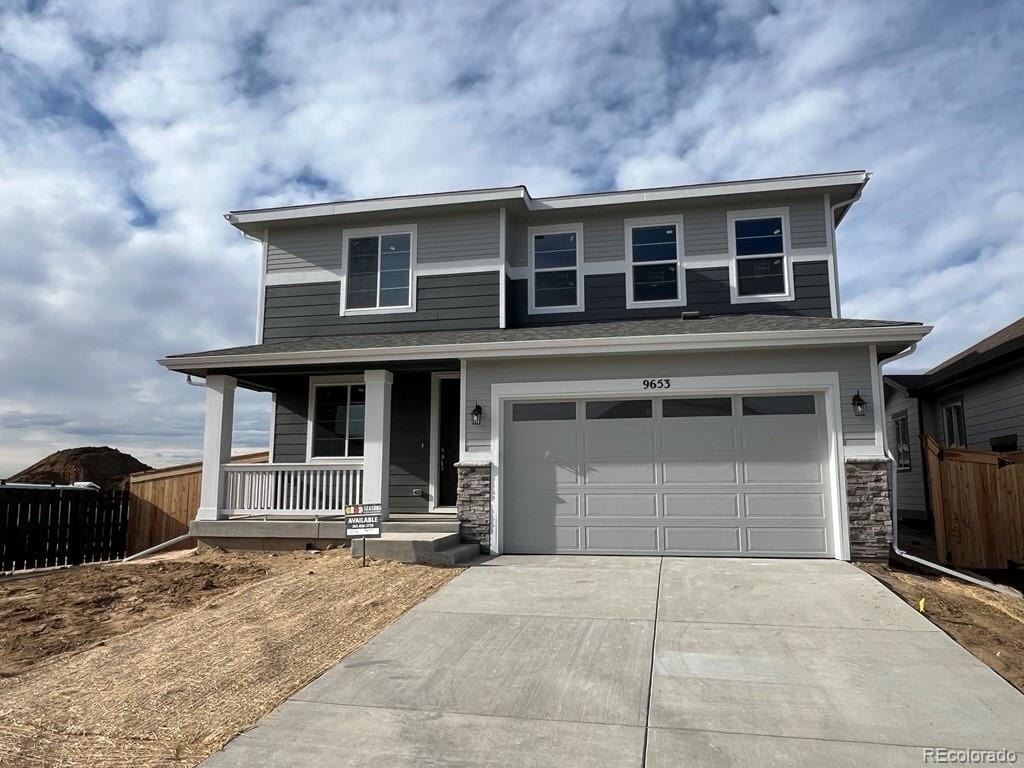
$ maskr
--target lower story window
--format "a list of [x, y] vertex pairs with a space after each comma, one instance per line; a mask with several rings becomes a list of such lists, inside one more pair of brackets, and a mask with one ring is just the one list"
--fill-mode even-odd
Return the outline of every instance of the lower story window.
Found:
[[354, 385], [324, 386], [316, 387], [312, 407], [313, 413], [312, 458], [363, 457], [365, 428], [365, 385]]
[[912, 469], [912, 463], [909, 432], [909, 419], [907, 413], [901, 413], [893, 417], [893, 423], [894, 441], [896, 449], [897, 469], [901, 471], [908, 471]]

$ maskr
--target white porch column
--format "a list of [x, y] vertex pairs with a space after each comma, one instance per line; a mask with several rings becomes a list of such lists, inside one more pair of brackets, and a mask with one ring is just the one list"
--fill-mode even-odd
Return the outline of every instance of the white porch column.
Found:
[[223, 516], [223, 478], [222, 465], [230, 461], [232, 441], [234, 398], [237, 381], [234, 377], [222, 375], [209, 375], [206, 379], [206, 406], [203, 451], [202, 482], [200, 504], [196, 520], [214, 520]]
[[365, 411], [364, 465], [363, 474], [363, 503], [387, 503], [388, 495], [390, 456], [390, 426], [392, 375], [388, 370], [366, 370], [364, 376], [366, 386]]

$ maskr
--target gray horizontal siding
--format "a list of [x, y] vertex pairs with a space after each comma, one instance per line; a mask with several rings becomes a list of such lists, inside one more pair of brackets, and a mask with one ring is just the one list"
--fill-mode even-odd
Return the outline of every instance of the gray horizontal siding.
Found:
[[696, 310], [706, 315], [721, 314], [791, 314], [828, 317], [832, 315], [826, 262], [804, 262], [794, 264], [795, 300], [786, 302], [775, 302], [731, 304], [727, 267], [692, 269], [686, 270], [687, 302], [686, 307], [666, 307], [647, 309], [626, 309], [626, 275], [619, 273], [586, 276], [584, 280], [585, 312], [530, 315], [528, 311], [528, 280], [513, 280], [509, 282], [509, 325], [514, 326], [531, 326], [660, 317], [676, 317], [683, 310]]
[[[392, 512], [426, 512], [428, 500], [430, 410], [430, 373], [416, 373], [396, 372], [393, 379], [392, 394], [389, 488], [389, 501]], [[307, 417], [309, 382], [308, 377], [297, 376], [281, 386], [277, 394], [274, 440], [274, 463], [304, 463], [306, 459], [307, 433]], [[414, 489], [421, 489], [423, 493], [420, 497], [413, 494]]]
[[683, 215], [685, 255], [690, 256], [724, 255], [728, 253], [728, 213], [789, 206], [792, 248], [823, 248], [827, 246], [827, 218], [823, 194], [796, 198], [775, 196], [760, 197], [757, 203], [672, 204], [652, 203], [593, 212], [566, 211], [537, 213], [509, 218], [507, 257], [510, 266], [528, 266], [528, 230], [530, 226], [583, 223], [584, 262], [600, 262], [625, 259], [625, 218]]
[[962, 398], [968, 448], [980, 450], [990, 450], [990, 439], [1013, 434], [1018, 435], [1019, 446], [1024, 448], [1024, 364], [1013, 368], [989, 374], [963, 386], [947, 389], [931, 397], [925, 407], [926, 430], [940, 442], [944, 444], [944, 432], [942, 420], [942, 404], [957, 398]]
[[908, 419], [911, 459], [911, 469], [898, 472], [897, 479], [897, 505], [902, 516], [912, 519], [922, 519], [926, 517], [926, 495], [919, 421], [918, 401], [899, 392], [890, 390], [891, 394], [886, 404], [886, 430], [887, 444], [894, 456], [896, 452], [896, 437], [893, 420], [896, 415], [906, 411]]
[[821, 197], [806, 199], [801, 199], [790, 204], [790, 226], [793, 248], [823, 248], [827, 246], [827, 220], [824, 203]]
[[435, 263], [453, 260], [497, 259], [500, 253], [499, 242], [499, 211], [479, 211], [460, 214], [433, 217], [422, 220], [417, 229], [417, 262], [422, 263]]
[[337, 270], [341, 270], [342, 232], [340, 227], [321, 225], [270, 230], [267, 249], [267, 272], [286, 272], [290, 270], [318, 268]]
[[722, 255], [728, 253], [727, 211], [722, 207], [704, 207], [694, 209], [684, 214], [684, 241], [685, 253], [690, 256]]
[[279, 389], [276, 396], [276, 404], [274, 434], [273, 461], [277, 463], [301, 463], [306, 461], [307, 441], [307, 424], [308, 378], [297, 377], [295, 383]]
[[340, 282], [330, 282], [274, 286], [267, 286], [264, 316], [264, 340], [268, 342], [301, 337], [366, 333], [453, 330], [467, 330], [499, 327], [499, 272], [422, 276], [417, 279], [417, 312], [386, 314], [340, 316]]
[[[871, 368], [868, 347], [857, 346], [826, 349], [794, 349], [763, 351], [696, 352], [692, 353], [584, 356], [507, 361], [488, 361], [470, 360], [467, 364], [466, 403], [490, 403], [492, 384], [529, 381], [563, 381], [618, 379], [630, 376], [681, 377], [835, 371], [839, 376], [844, 438], [850, 444], [874, 440], [871, 395]], [[500, 417], [485, 410], [486, 417], [481, 425], [475, 426], [467, 419], [466, 438], [468, 450], [485, 451], [490, 449], [490, 419]], [[855, 416], [850, 401], [857, 390], [868, 403], [865, 416]]]

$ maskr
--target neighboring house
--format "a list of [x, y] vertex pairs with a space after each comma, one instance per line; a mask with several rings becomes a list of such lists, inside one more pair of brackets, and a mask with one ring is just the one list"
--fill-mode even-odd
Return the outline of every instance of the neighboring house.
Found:
[[[262, 244], [257, 344], [163, 358], [163, 366], [206, 379], [207, 395], [202, 502], [193, 533], [222, 541], [231, 536], [273, 544], [340, 538], [340, 523], [297, 518], [340, 511], [345, 502], [384, 502], [390, 510], [390, 530], [410, 535], [448, 529], [492, 552], [854, 557], [886, 556], [890, 518], [880, 362], [909, 348], [931, 330], [917, 323], [840, 318], [834, 234], [870, 177], [861, 171], [534, 199], [523, 186], [231, 212], [229, 223]], [[251, 467], [229, 464], [234, 388], [274, 393], [271, 464]]]
[[884, 376], [888, 440], [898, 464], [897, 501], [901, 518], [922, 520], [928, 518], [928, 503], [922, 435], [931, 435], [942, 445], [988, 451], [1016, 451], [1024, 446], [1024, 323], [1024, 317], [923, 374]]

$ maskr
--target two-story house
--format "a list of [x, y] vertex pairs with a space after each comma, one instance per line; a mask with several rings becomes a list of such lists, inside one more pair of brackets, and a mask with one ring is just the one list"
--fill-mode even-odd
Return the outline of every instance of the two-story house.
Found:
[[[495, 553], [569, 553], [831, 557], [873, 557], [887, 554], [890, 518], [880, 362], [907, 349], [931, 330], [921, 324], [841, 318], [837, 284], [836, 229], [860, 196], [870, 175], [851, 172], [540, 198], [521, 186], [238, 211], [227, 214], [230, 224], [261, 244], [257, 344], [165, 357], [165, 367], [205, 379], [207, 390], [202, 501], [193, 532], [208, 540], [270, 547], [341, 539], [342, 524], [327, 518], [352, 501], [387, 505], [391, 538], [460, 539]], [[235, 387], [274, 393], [270, 464], [229, 464]]]

